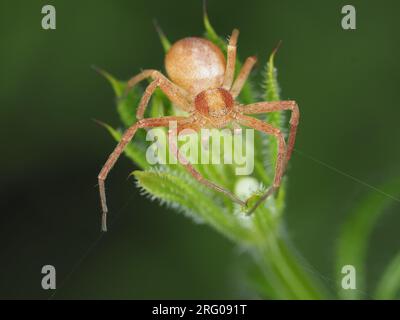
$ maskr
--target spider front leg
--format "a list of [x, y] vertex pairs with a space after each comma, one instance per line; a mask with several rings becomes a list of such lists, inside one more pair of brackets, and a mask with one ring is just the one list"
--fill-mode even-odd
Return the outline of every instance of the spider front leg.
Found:
[[[234, 202], [242, 206], [246, 206], [246, 203], [233, 194], [233, 193], [226, 189], [203, 177], [193, 166], [180, 151], [175, 142], [177, 141], [175, 133], [172, 130], [169, 134], [169, 147], [171, 152], [186, 169], [197, 181], [207, 187], [223, 194], [229, 198]], [[197, 130], [200, 128], [194, 127], [191, 129]], [[189, 126], [185, 128], [190, 128]]]
[[247, 213], [249, 215], [254, 212], [259, 205], [269, 196], [275, 191], [279, 188], [283, 174], [286, 162], [286, 145], [284, 137], [280, 130], [266, 123], [254, 118], [243, 115], [237, 115], [237, 119], [239, 123], [245, 126], [250, 127], [265, 133], [270, 134], [276, 137], [278, 141], [278, 152], [275, 169], [275, 174], [272, 186], [267, 190], [255, 204]]
[[139, 104], [136, 114], [136, 118], [139, 120], [143, 119], [145, 111], [151, 96], [154, 92], [158, 86], [176, 106], [180, 108], [184, 111], [190, 112], [192, 108], [190, 101], [189, 94], [184, 90], [178, 86], [173, 83], [159, 71], [150, 69], [151, 70], [145, 70], [140, 73], [129, 80], [124, 94], [125, 95], [139, 82], [147, 78], [153, 79], [153, 81], [147, 86]]
[[227, 47], [227, 62], [224, 77], [223, 83], [222, 87], [227, 90], [229, 91], [231, 88], [234, 76], [235, 67], [236, 59], [236, 55], [237, 47], [236, 47], [238, 35], [239, 35], [239, 31], [236, 29], [234, 29], [230, 37], [228, 46]]
[[287, 164], [291, 157], [293, 150], [295, 142], [297, 130], [298, 125], [300, 116], [298, 105], [295, 101], [288, 100], [288, 101], [261, 102], [238, 107], [241, 114], [256, 114], [287, 110], [291, 110], [290, 127], [288, 141], [287, 146], [288, 144], [285, 163], [285, 169]]
[[232, 32], [227, 49], [227, 62], [222, 87], [230, 92], [235, 99], [239, 94], [251, 71], [257, 61], [257, 57], [253, 56], [247, 58], [238, 75], [235, 81], [233, 83], [236, 62], [237, 42], [239, 32], [236, 28]]
[[100, 172], [98, 176], [98, 181], [102, 210], [102, 231], [107, 231], [107, 224], [106, 219], [108, 210], [106, 200], [105, 185], [105, 181], [109, 172], [115, 164], [121, 154], [126, 146], [132, 139], [139, 128], [152, 127], [157, 127], [168, 126], [170, 121], [176, 121], [180, 123], [187, 121], [187, 117], [168, 116], [170, 117], [155, 118], [151, 118], [140, 120], [127, 129], [123, 135], [120, 141], [114, 150], [110, 155]]
[[257, 61], [257, 58], [254, 56], [252, 56], [247, 58], [231, 88], [230, 92], [233, 98], [235, 99], [240, 93], [252, 69]]

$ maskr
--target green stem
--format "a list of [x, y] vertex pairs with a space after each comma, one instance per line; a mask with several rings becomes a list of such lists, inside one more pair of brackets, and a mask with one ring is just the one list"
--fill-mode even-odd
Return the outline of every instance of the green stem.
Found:
[[263, 239], [256, 244], [256, 260], [262, 269], [274, 272], [273, 275], [269, 275], [266, 280], [268, 281], [270, 286], [275, 286], [278, 292], [284, 290], [286, 298], [311, 300], [312, 299], [323, 299], [328, 296], [322, 285], [315, 280], [303, 267], [293, 251], [287, 240], [282, 237], [282, 228], [280, 228], [279, 221], [267, 220], [265, 215], [261, 213], [258, 215], [263, 217], [255, 221], [258, 233], [262, 232], [264, 235]]

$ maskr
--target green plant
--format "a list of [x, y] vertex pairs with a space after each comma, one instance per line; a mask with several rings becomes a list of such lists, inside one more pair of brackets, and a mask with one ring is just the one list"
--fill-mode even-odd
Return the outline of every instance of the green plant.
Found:
[[[398, 296], [400, 288], [400, 251], [389, 264], [381, 277], [375, 289], [367, 288], [366, 271], [366, 261], [368, 250], [368, 241], [375, 225], [378, 220], [394, 202], [399, 200], [391, 195], [400, 195], [400, 179], [395, 178], [381, 186], [378, 192], [375, 191], [369, 194], [357, 205], [349, 216], [342, 228], [342, 232], [339, 238], [337, 252], [336, 273], [339, 277], [337, 280], [339, 297], [346, 299], [359, 299], [363, 298], [386, 299], [394, 299]], [[357, 286], [356, 290], [343, 290], [341, 286], [341, 268], [345, 265], [353, 265], [357, 271]]]
[[[246, 216], [243, 210], [221, 194], [205, 188], [193, 179], [180, 165], [170, 164], [150, 166], [145, 157], [146, 150], [150, 143], [145, 140], [145, 132], [138, 132], [133, 142], [126, 147], [125, 154], [142, 170], [137, 170], [132, 173], [136, 179], [138, 185], [149, 198], [183, 213], [197, 222], [206, 223], [238, 245], [246, 249], [254, 262], [248, 273], [250, 280], [261, 298], [286, 299], [322, 299], [332, 297], [330, 293], [314, 274], [310, 273], [290, 243], [284, 223], [284, 214], [286, 190], [286, 177], [275, 197], [271, 197], [250, 216]], [[203, 176], [224, 186], [239, 195], [251, 196], [251, 201], [256, 201], [266, 186], [270, 186], [274, 173], [274, 166], [277, 156], [277, 144], [274, 139], [255, 131], [255, 168], [253, 178], [244, 178], [234, 174], [235, 165], [197, 165], [193, 165]], [[127, 83], [118, 80], [105, 71], [101, 71], [111, 84], [117, 97], [117, 108], [123, 127], [121, 131], [106, 124], [102, 124], [118, 142], [124, 129], [136, 121], [135, 112], [142, 92], [137, 86], [125, 97], [124, 92]], [[339, 252], [338, 265], [349, 264], [354, 252], [358, 252], [358, 261], [363, 259], [363, 241], [367, 236], [368, 226], [361, 227], [358, 244], [349, 247], [345, 246], [351, 239], [354, 223], [350, 222], [342, 235]], [[277, 80], [277, 73], [274, 63], [275, 50], [270, 56], [264, 72], [265, 79], [262, 94], [265, 101], [280, 100], [280, 91]], [[154, 117], [177, 114], [175, 108], [158, 88], [152, 98], [149, 109], [149, 116]], [[226, 44], [216, 33], [210, 23], [208, 17], [204, 14], [205, 37], [212, 41], [226, 53]], [[256, 102], [257, 88], [248, 81], [242, 90], [239, 100], [246, 104]], [[281, 128], [285, 126], [285, 113], [275, 112], [264, 118], [268, 123]], [[389, 296], [395, 289], [385, 277], [377, 292], [377, 297]], [[398, 256], [389, 268], [387, 274], [400, 278], [397, 266], [400, 260]], [[165, 51], [169, 49], [170, 43], [163, 33], [159, 30], [162, 45]], [[340, 287], [338, 291], [340, 297], [347, 297]], [[240, 70], [241, 64], [238, 58], [236, 68]], [[164, 144], [160, 148], [168, 148]], [[370, 210], [380, 210], [374, 207]]]

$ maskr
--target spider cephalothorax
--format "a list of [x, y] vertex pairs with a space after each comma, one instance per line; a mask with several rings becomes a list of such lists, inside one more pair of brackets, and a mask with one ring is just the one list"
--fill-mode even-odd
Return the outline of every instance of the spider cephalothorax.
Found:
[[234, 101], [232, 95], [226, 90], [222, 88], [217, 88], [213, 89], [208, 89], [200, 92], [195, 98], [194, 105], [197, 112], [207, 118], [211, 121], [215, 122], [216, 126], [223, 125], [231, 119], [231, 113], [234, 107]]
[[[168, 127], [171, 121], [175, 121], [179, 129], [191, 129], [197, 131], [203, 128], [222, 128], [232, 124], [246, 126], [274, 136], [278, 142], [278, 153], [273, 184], [247, 213], [252, 212], [271, 194], [280, 186], [282, 176], [293, 149], [299, 117], [299, 110], [295, 101], [260, 102], [247, 105], [241, 105], [235, 102], [256, 61], [255, 57], [248, 57], [234, 81], [234, 74], [236, 58], [236, 45], [239, 32], [234, 28], [227, 47], [227, 59], [218, 47], [208, 40], [194, 37], [186, 38], [178, 41], [169, 49], [165, 59], [165, 66], [169, 79], [157, 70], [145, 70], [128, 81], [127, 91], [141, 81], [150, 77], [153, 81], [147, 86], [137, 109], [137, 122], [127, 129], [122, 138], [103, 167], [98, 177], [102, 211], [102, 230], [106, 232], [106, 220], [107, 208], [104, 182], [109, 172], [126, 146], [131, 140], [139, 128], [158, 127]], [[176, 106], [189, 114], [188, 116], [171, 116], [156, 118], [143, 118], [150, 97], [158, 86], [172, 102]], [[281, 110], [291, 110], [290, 131], [287, 144], [281, 131], [269, 124], [244, 114], [253, 114], [266, 113]], [[170, 143], [169, 147], [188, 171], [198, 182], [224, 194], [238, 204], [245, 206], [247, 202], [240, 199], [230, 191], [205, 178], [185, 159], [176, 146]]]

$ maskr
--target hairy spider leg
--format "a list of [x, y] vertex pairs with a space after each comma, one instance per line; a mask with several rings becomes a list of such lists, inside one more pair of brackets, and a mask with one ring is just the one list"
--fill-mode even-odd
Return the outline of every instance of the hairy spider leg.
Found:
[[247, 212], [249, 215], [254, 212], [259, 205], [270, 195], [279, 188], [283, 174], [285, 165], [286, 151], [286, 145], [285, 141], [284, 136], [280, 130], [276, 128], [269, 124], [255, 118], [239, 114], [237, 117], [238, 120], [242, 125], [253, 128], [264, 133], [272, 135], [276, 137], [278, 141], [278, 152], [276, 164], [275, 169], [275, 174], [272, 186], [267, 190], [249, 211]]
[[232, 85], [233, 80], [234, 76], [235, 66], [236, 62], [237, 40], [239, 33], [238, 29], [234, 29], [230, 37], [228, 46], [227, 47], [227, 61], [226, 66], [223, 83], [222, 87], [227, 90], [229, 91]]
[[233, 98], [236, 99], [237, 97], [240, 93], [244, 85], [247, 80], [252, 69], [257, 61], [257, 59], [255, 56], [251, 56], [246, 59], [246, 60], [239, 73], [235, 81], [234, 82], [230, 92]]
[[154, 92], [157, 87], [159, 87], [175, 105], [185, 111], [189, 112], [193, 110], [190, 97], [188, 93], [183, 89], [172, 82], [160, 72], [156, 70], [151, 69], [145, 70], [130, 79], [127, 84], [124, 95], [125, 95], [139, 82], [147, 78], [150, 78], [154, 80], [147, 86], [140, 103], [137, 109], [136, 118], [139, 120], [143, 119], [145, 111], [151, 96]]
[[156, 118], [149, 118], [140, 120], [127, 129], [123, 135], [120, 141], [115, 148], [108, 158], [106, 162], [102, 168], [98, 176], [98, 180], [100, 197], [102, 209], [102, 231], [107, 231], [107, 214], [108, 210], [106, 201], [105, 182], [108, 174], [113, 167], [116, 162], [126, 146], [132, 139], [139, 128], [152, 127], [167, 127], [170, 121], [177, 121], [177, 123], [187, 121], [187, 117], [169, 116], [168, 117]]
[[285, 163], [285, 170], [287, 165], [287, 164], [291, 157], [293, 150], [295, 142], [296, 136], [300, 115], [298, 106], [296, 101], [288, 100], [286, 101], [260, 102], [239, 107], [240, 113], [245, 114], [256, 114], [287, 110], [291, 110], [291, 117], [289, 122], [290, 126], [289, 137], [288, 137], [286, 158]]

